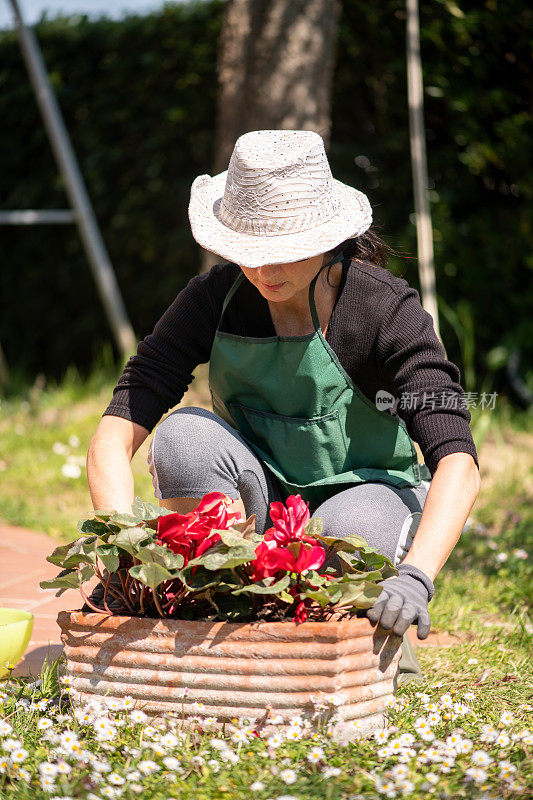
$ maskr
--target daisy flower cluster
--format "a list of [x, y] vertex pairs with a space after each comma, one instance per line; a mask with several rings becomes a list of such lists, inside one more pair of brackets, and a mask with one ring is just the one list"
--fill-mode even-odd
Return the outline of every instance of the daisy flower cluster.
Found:
[[[62, 681], [60, 695], [45, 690], [39, 681], [29, 684], [11, 677], [0, 691], [0, 797], [4, 800], [115, 799], [126, 800], [195, 800], [199, 797], [233, 800], [308, 800], [328, 796], [345, 800], [377, 800], [381, 798], [474, 798], [494, 800], [528, 795], [533, 734], [527, 724], [532, 708], [527, 704], [495, 709], [490, 719], [479, 713], [481, 686], [471, 691], [446, 691], [440, 682], [423, 688], [405, 687], [391, 703], [387, 728], [369, 731], [361, 720], [346, 721], [351, 735], [342, 741], [334, 734], [343, 710], [337, 695], [311, 694], [312, 712], [304, 715], [270, 709], [266, 719], [235, 717], [221, 726], [202, 703], [189, 703], [184, 689], [182, 709], [150, 717], [137, 699], [96, 697], [83, 705], [71, 703], [68, 682]], [[183, 711], [187, 702], [187, 726], [183, 724]]]

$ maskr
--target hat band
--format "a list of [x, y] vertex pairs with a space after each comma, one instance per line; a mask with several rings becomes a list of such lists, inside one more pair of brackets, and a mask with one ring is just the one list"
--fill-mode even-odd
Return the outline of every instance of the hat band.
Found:
[[284, 217], [280, 216], [272, 216], [268, 218], [249, 217], [236, 214], [227, 208], [220, 200], [215, 203], [213, 207], [214, 214], [221, 223], [235, 232], [248, 235], [269, 236], [277, 236], [305, 232], [328, 222], [338, 213], [340, 202], [339, 198], [334, 196], [331, 203], [318, 208], [314, 207], [304, 213], [297, 216]]

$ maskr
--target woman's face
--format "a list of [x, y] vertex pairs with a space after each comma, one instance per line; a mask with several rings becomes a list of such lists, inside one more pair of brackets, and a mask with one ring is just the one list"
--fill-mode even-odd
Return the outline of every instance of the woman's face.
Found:
[[261, 266], [257, 268], [241, 267], [246, 277], [259, 291], [267, 300], [274, 302], [281, 302], [286, 301], [308, 289], [310, 283], [317, 273], [319, 269], [325, 261], [325, 254], [318, 255], [298, 261], [279, 264]]

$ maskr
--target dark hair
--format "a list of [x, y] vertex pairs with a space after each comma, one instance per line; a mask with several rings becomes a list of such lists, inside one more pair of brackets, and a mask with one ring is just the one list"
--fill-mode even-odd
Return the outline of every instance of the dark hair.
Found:
[[[357, 237], [348, 239], [342, 242], [330, 251], [332, 257], [342, 251], [346, 256], [363, 261], [370, 262], [370, 264], [379, 268], [386, 268], [388, 258], [393, 255], [402, 256], [384, 241], [380, 237], [376, 232], [376, 226], [372, 225], [364, 233]], [[331, 266], [328, 270], [328, 281], [329, 279], [329, 272]]]

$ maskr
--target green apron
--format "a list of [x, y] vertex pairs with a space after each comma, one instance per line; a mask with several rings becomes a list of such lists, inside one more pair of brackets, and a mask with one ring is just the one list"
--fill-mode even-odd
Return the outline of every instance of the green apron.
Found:
[[[358, 388], [343, 368], [321, 331], [313, 293], [320, 270], [309, 286], [309, 300], [314, 332], [306, 336], [253, 338], [222, 332], [220, 326], [226, 308], [245, 277], [241, 271], [225, 298], [210, 357], [209, 382], [214, 412], [235, 428], [278, 480], [287, 494], [300, 494], [313, 511], [325, 500], [354, 484], [379, 481], [399, 488], [419, 486], [421, 479], [421, 470], [413, 443], [402, 420], [376, 407]], [[339, 255], [320, 269], [340, 260]]]

